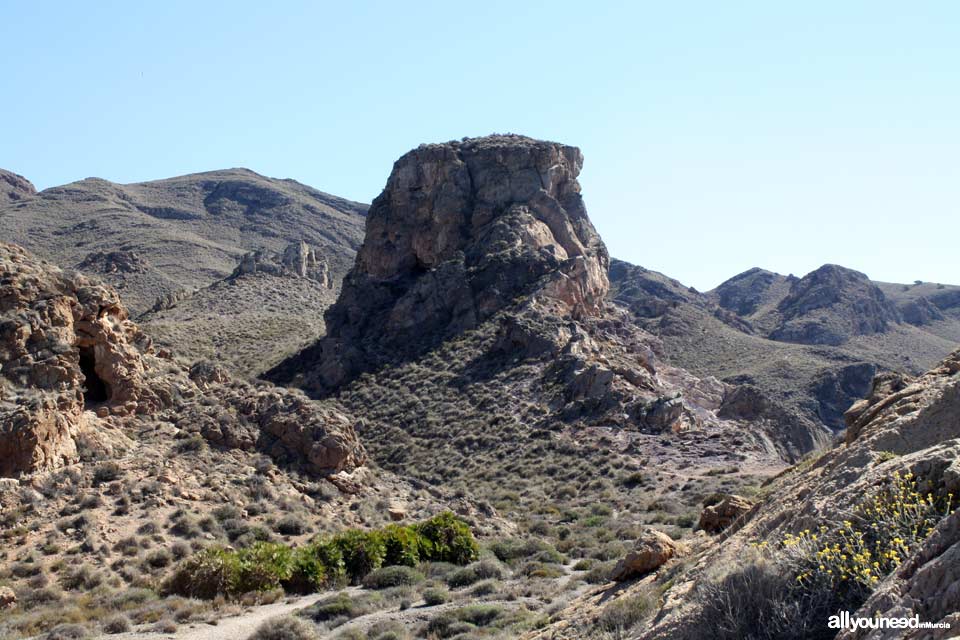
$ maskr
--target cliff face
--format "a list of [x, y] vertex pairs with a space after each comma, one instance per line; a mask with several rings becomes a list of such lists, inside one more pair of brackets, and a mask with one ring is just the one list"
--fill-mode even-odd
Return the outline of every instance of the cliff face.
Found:
[[128, 316], [115, 291], [73, 272], [66, 272], [35, 258], [16, 245], [0, 244], [0, 476], [12, 476], [60, 466], [77, 460], [76, 437], [110, 426], [127, 430], [144, 420], [166, 420], [180, 428], [184, 437], [195, 433], [220, 446], [264, 451], [280, 462], [317, 474], [330, 474], [362, 464], [366, 457], [348, 418], [292, 391], [252, 386], [234, 379], [214, 367], [197, 366], [189, 371], [169, 360], [169, 354], [154, 349], [150, 340]]
[[296, 371], [308, 371], [303, 384], [321, 393], [329, 392], [361, 373], [391, 360], [412, 358], [439, 342], [474, 327], [522, 297], [533, 295], [550, 302], [558, 314], [575, 318], [597, 315], [608, 287], [607, 272], [609, 260], [605, 247], [588, 219], [577, 180], [583, 155], [574, 147], [516, 136], [492, 136], [456, 142], [421, 146], [397, 160], [384, 190], [369, 209], [364, 240], [336, 304], [326, 313], [327, 338], [275, 372], [276, 378], [290, 380]]
[[17, 202], [33, 196], [37, 193], [33, 184], [22, 176], [2, 169], [0, 169], [0, 205]]

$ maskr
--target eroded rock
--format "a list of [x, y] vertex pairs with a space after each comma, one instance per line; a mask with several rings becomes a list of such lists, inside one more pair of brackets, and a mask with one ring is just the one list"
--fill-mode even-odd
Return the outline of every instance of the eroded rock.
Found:
[[635, 548], [616, 564], [609, 578], [614, 581], [622, 581], [641, 576], [655, 570], [674, 557], [682, 555], [686, 552], [685, 546], [676, 542], [664, 533], [652, 529], [647, 531], [636, 541]]

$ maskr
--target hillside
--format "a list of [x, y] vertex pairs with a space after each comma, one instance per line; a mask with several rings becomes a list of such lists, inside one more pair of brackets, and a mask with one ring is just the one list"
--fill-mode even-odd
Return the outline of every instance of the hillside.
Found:
[[[806, 640], [812, 638], [953, 638], [960, 622], [956, 560], [960, 547], [958, 449], [960, 402], [960, 350], [917, 379], [887, 374], [876, 379], [869, 396], [847, 412], [850, 429], [845, 443], [783, 473], [764, 488], [765, 499], [733, 523], [724, 534], [694, 539], [687, 554], [626, 585], [607, 585], [584, 595], [555, 617], [555, 622], [527, 638], [579, 639], [601, 612], [643, 598], [648, 607], [628, 637], [648, 640], [709, 637], [719, 640]], [[918, 618], [923, 623], [950, 626], [926, 629], [901, 628], [851, 630], [828, 626], [830, 617], [846, 609], [852, 618]]]
[[[13, 201], [0, 200], [0, 219], [5, 241], [14, 242], [59, 265], [79, 268], [84, 272], [101, 278], [119, 290], [135, 316], [149, 309], [159, 297], [204, 287], [230, 275], [242, 255], [257, 249], [281, 251], [291, 242], [304, 240], [328, 261], [334, 281], [339, 281], [353, 262], [354, 253], [362, 236], [366, 206], [332, 196], [290, 180], [271, 179], [245, 169], [229, 169], [148, 182], [122, 185], [93, 177], [33, 194], [27, 181], [13, 181], [14, 187], [2, 192], [17, 194]], [[3, 184], [9, 184], [11, 174], [4, 172]]]
[[[240, 381], [210, 362], [186, 368], [155, 348], [128, 314], [114, 289], [71, 271], [63, 271], [14, 245], [0, 244], [0, 583], [0, 635], [4, 637], [84, 638], [91, 630], [138, 625], [141, 632], [176, 629], [179, 623], [211, 624], [239, 609], [239, 604], [212, 603], [213, 596], [187, 598], [164, 589], [175, 565], [205, 548], [249, 547], [268, 542], [303, 545], [314, 536], [426, 517], [450, 508], [477, 523], [477, 533], [502, 531], [506, 524], [489, 511], [481, 517], [474, 503], [441, 487], [423, 488], [372, 466], [355, 430], [357, 420], [332, 403], [309, 400], [300, 392]], [[271, 600], [258, 586], [249, 593], [245, 606]], [[201, 589], [202, 575], [192, 588]]]
[[366, 418], [360, 433], [373, 458], [390, 470], [489, 500], [497, 510], [517, 518], [552, 520], [566, 509], [587, 509], [599, 499], [616, 513], [617, 527], [657, 521], [688, 530], [703, 498], [718, 488], [755, 484], [790, 460], [828, 441], [824, 428], [789, 416], [773, 401], [663, 363], [661, 342], [635, 326], [623, 310], [607, 303], [606, 249], [587, 218], [576, 178], [583, 160], [577, 148], [515, 136], [495, 136], [419, 147], [398, 160], [383, 193], [371, 205], [365, 239], [336, 303], [326, 312], [327, 336], [272, 371], [271, 379], [301, 386], [316, 397], [334, 400]]
[[[857, 399], [866, 394], [875, 371], [887, 370], [918, 374], [955, 349], [960, 333], [958, 287], [945, 285], [894, 285], [870, 282], [863, 274], [830, 264], [799, 279], [755, 268], [728, 280], [711, 292], [700, 293], [653, 271], [616, 261], [612, 264], [610, 299], [630, 309], [637, 323], [661, 339], [669, 361], [700, 376], [712, 375], [730, 383], [753, 385], [807, 419], [825, 424], [836, 430], [843, 429], [843, 412]], [[930, 310], [924, 322], [910, 323], [914, 306]]]
[[139, 323], [160, 347], [164, 347], [187, 365], [201, 359], [214, 361], [238, 375], [249, 378], [258, 376], [315, 341], [324, 334], [323, 311], [336, 300], [336, 291], [325, 259], [317, 259], [313, 249], [301, 241], [289, 245], [282, 254], [263, 250], [245, 254], [229, 276], [193, 292], [183, 291], [159, 300], [151, 309], [138, 318]]

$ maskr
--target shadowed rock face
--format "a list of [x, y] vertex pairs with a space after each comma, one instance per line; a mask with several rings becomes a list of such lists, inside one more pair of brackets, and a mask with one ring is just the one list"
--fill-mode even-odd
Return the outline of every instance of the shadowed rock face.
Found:
[[364, 241], [336, 304], [326, 314], [327, 338], [276, 370], [273, 377], [288, 381], [296, 370], [308, 371], [305, 386], [319, 392], [329, 392], [364, 371], [371, 370], [389, 360], [413, 357], [443, 340], [474, 327], [522, 296], [535, 295], [552, 304], [558, 314], [575, 318], [597, 315], [608, 287], [607, 272], [609, 261], [607, 251], [586, 215], [577, 178], [583, 162], [581, 152], [574, 147], [510, 135], [421, 146], [397, 160], [384, 190], [369, 209]]
[[155, 351], [150, 340], [128, 316], [115, 291], [74, 272], [66, 272], [35, 258], [16, 245], [0, 244], [0, 476], [13, 476], [57, 467], [77, 460], [76, 437], [85, 433], [95, 437], [98, 431], [109, 427], [130, 430], [143, 421], [163, 420], [177, 426], [184, 437], [197, 433], [216, 446], [264, 451], [279, 462], [322, 476], [362, 465], [366, 457], [348, 417], [298, 393], [240, 382], [214, 367], [195, 366], [190, 372]]

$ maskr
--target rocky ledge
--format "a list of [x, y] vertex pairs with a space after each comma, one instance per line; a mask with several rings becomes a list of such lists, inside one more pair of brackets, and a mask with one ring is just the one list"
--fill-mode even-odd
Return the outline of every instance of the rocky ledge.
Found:
[[261, 450], [280, 462], [314, 474], [331, 474], [361, 465], [367, 458], [348, 417], [297, 392], [238, 381], [213, 366], [196, 366], [190, 371], [170, 360], [170, 354], [155, 350], [149, 338], [132, 322], [114, 289], [36, 259], [18, 246], [0, 243], [0, 476], [13, 476], [63, 465], [77, 460], [77, 438], [83, 433], [95, 438], [98, 431], [109, 427], [127, 430], [137, 421], [164, 421], [179, 427], [179, 437], [201, 436], [216, 446]]

